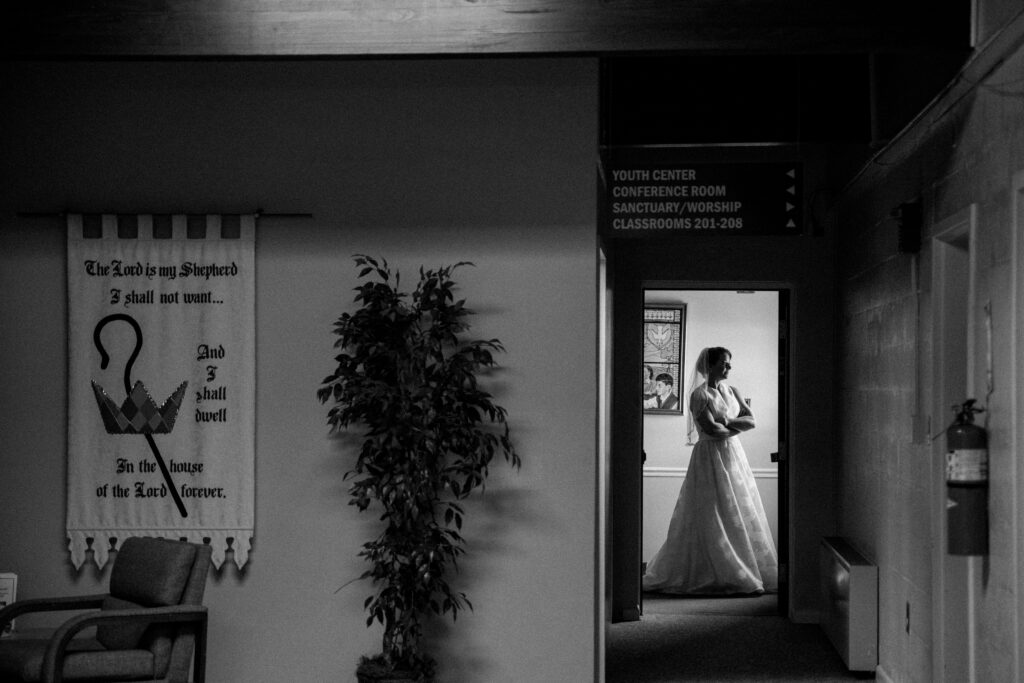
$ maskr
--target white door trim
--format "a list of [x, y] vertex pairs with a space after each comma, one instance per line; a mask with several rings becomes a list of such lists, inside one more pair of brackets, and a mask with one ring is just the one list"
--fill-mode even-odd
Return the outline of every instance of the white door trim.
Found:
[[[1014, 174], [1011, 189], [1012, 194], [1011, 205], [1011, 314], [1010, 413], [1013, 417], [1010, 427], [1014, 454], [1024, 453], [1024, 417], [1021, 412], [1024, 395], [1024, 340], [1024, 278], [1020, 271], [1024, 266], [1024, 169]], [[1010, 474], [1014, 477], [1013, 514], [1013, 536], [1015, 547], [1017, 587], [1024, 586], [1024, 524], [1021, 520], [1021, 503], [1024, 499], [1024, 469], [1015, 457], [1010, 459], [1015, 470]], [[1015, 637], [1015, 681], [1024, 679], [1024, 644], [1020, 643], [1024, 635], [1024, 591], [1018, 590], [1014, 621]]]
[[[974, 611], [978, 558], [951, 557], [947, 553], [945, 462], [945, 441], [942, 431], [951, 419], [951, 405], [973, 395], [974, 383], [973, 363], [968, 360], [974, 358], [974, 319], [976, 268], [976, 242], [977, 206], [973, 203], [935, 225], [931, 242], [932, 282], [932, 406], [931, 421], [932, 445], [931, 507], [932, 511], [933, 613], [933, 680], [937, 683], [971, 683], [976, 680], [976, 639]], [[959, 284], [966, 278], [966, 309], [955, 312], [955, 298], [949, 294], [954, 288], [946, 282], [956, 275], [953, 269], [956, 254], [966, 248], [967, 272]], [[947, 349], [948, 336], [966, 324], [965, 349]], [[957, 363], [965, 364], [958, 373]]]

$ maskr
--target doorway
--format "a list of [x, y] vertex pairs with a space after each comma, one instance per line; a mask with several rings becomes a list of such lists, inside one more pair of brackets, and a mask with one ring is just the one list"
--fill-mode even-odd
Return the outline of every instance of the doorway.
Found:
[[[703, 642], [724, 619], [782, 615], [784, 619], [770, 622], [771, 627], [789, 628], [789, 487], [788, 450], [790, 427], [790, 287], [774, 283], [719, 283], [675, 281], [628, 281], [629, 269], [610, 269], [607, 285], [602, 328], [607, 336], [602, 363], [607, 381], [602, 383], [608, 397], [603, 415], [611, 429], [608, 433], [601, 501], [608, 504], [602, 582], [605, 587], [602, 615], [605, 625], [617, 624], [608, 648], [600, 647], [602, 679], [608, 665], [621, 670], [624, 658], [636, 657], [635, 644], [646, 642], [645, 630], [685, 620], [689, 625], [684, 639], [691, 644]], [[637, 380], [637, 369], [643, 366], [643, 324], [645, 308], [686, 309], [677, 384], [686, 384], [700, 349], [718, 344], [732, 350], [736, 372], [731, 379], [749, 398], [759, 426], [741, 439], [767, 510], [772, 508], [770, 524], [780, 560], [779, 592], [762, 597], [686, 600], [655, 594], [642, 595], [642, 565], [664, 540], [668, 522], [682, 483], [691, 446], [686, 448], [686, 413], [643, 412], [643, 383]], [[742, 648], [740, 629], [716, 647], [720, 662], [729, 662], [729, 647]], [[620, 637], [626, 623], [641, 638], [624, 645]], [[751, 438], [759, 430], [761, 439]]]
[[[702, 283], [637, 281], [637, 287], [626, 286], [621, 276], [612, 288], [610, 309], [612, 345], [615, 349], [611, 363], [610, 420], [614, 427], [610, 436], [609, 490], [608, 549], [605, 577], [610, 587], [606, 619], [611, 623], [640, 620], [643, 610], [641, 577], [644, 552], [644, 412], [642, 408], [642, 384], [636, 376], [643, 365], [642, 334], [646, 292], [705, 292], [700, 296], [713, 298], [716, 290], [727, 296], [749, 297], [761, 292], [774, 301], [775, 318], [765, 329], [765, 347], [750, 355], [775, 354], [774, 359], [764, 364], [776, 373], [775, 381], [763, 383], [776, 393], [770, 400], [764, 397], [765, 386], [759, 387], [758, 405], [772, 405], [776, 424], [774, 447], [758, 457], [768, 456], [763, 470], [766, 474], [774, 467], [774, 475], [767, 484], [766, 494], [776, 505], [776, 544], [780, 558], [778, 612], [785, 615], [789, 607], [789, 585], [788, 578], [789, 534], [788, 439], [789, 429], [789, 288], [768, 283]], [[702, 335], [731, 334], [720, 325], [718, 333], [710, 322], [723, 316], [710, 314], [704, 309], [704, 330], [691, 341], [698, 345]], [[688, 363], [684, 358], [681, 365], [691, 367], [699, 350], [690, 349]], [[678, 485], [682, 481], [677, 470], [668, 472]], [[737, 342], [743, 347], [742, 334], [737, 334]], [[673, 502], [678, 491], [677, 485], [671, 496]]]
[[[780, 422], [786, 411], [780, 411], [779, 359], [780, 299], [784, 297], [779, 290], [658, 289], [645, 289], [644, 297], [645, 310], [655, 315], [679, 311], [681, 320], [678, 348], [664, 348], [657, 345], [662, 339], [645, 339], [645, 374], [668, 371], [680, 400], [678, 409], [667, 411], [645, 406], [643, 417], [642, 445], [643, 457], [641, 566], [646, 565], [665, 541], [670, 519], [686, 474], [693, 446], [687, 405], [693, 366], [702, 348], [722, 345], [731, 351], [733, 368], [729, 380], [748, 400], [757, 422], [757, 428], [743, 434], [741, 440], [777, 547], [779, 536], [779, 466]], [[777, 605], [774, 594], [769, 601], [760, 601], [755, 608], [762, 612], [768, 603]], [[663, 363], [663, 355], [669, 355], [669, 362], [680, 360], [679, 370]], [[720, 608], [734, 611], [743, 605], [727, 606], [720, 602]]]

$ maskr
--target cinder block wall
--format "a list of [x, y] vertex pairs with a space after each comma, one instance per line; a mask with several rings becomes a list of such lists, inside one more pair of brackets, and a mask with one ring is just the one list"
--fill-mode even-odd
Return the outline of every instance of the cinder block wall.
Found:
[[[839, 447], [836, 472], [839, 531], [879, 564], [879, 611], [880, 669], [892, 681], [938, 681], [932, 608], [942, 600], [933, 590], [937, 563], [934, 546], [945, 541], [935, 536], [935, 518], [944, 514], [941, 458], [931, 440], [952, 421], [952, 411], [933, 415], [934, 300], [931, 290], [935, 229], [962, 211], [976, 210], [973, 351], [971, 358], [979, 394], [985, 394], [988, 340], [984, 307], [990, 304], [995, 391], [987, 401], [990, 436], [990, 556], [978, 562], [977, 601], [972, 615], [977, 633], [973, 646], [978, 681], [1020, 680], [1022, 659], [1014, 635], [1021, 616], [1020, 507], [1024, 500], [1013, 444], [1014, 402], [1024, 399], [1014, 372], [1014, 304], [1013, 245], [1023, 239], [1020, 217], [1012, 216], [1014, 176], [1024, 170], [1024, 112], [1020, 76], [1024, 71], [1024, 53], [1019, 47], [1007, 50], [1003, 62], [943, 114], [933, 111], [926, 127], [911, 128], [848, 187], [838, 207], [841, 293]], [[924, 212], [922, 248], [917, 256], [898, 252], [896, 224], [890, 213], [896, 206], [920, 197]]]

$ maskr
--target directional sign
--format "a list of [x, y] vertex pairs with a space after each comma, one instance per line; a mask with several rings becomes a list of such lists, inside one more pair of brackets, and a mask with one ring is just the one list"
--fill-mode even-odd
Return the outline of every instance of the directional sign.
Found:
[[800, 234], [802, 230], [802, 167], [800, 163], [752, 162], [744, 163], [647, 164], [641, 163], [613, 165], [605, 169], [605, 192], [601, 223], [602, 235], [614, 237], [638, 237], [654, 235], [723, 234]]

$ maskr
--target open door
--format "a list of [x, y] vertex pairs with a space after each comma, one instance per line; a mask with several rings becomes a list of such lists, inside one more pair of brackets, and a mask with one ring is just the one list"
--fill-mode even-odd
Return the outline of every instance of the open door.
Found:
[[633, 245], [619, 245], [609, 256], [609, 271], [611, 282], [611, 308], [613, 347], [611, 390], [611, 433], [610, 494], [611, 566], [609, 579], [611, 588], [611, 623], [639, 620], [642, 608], [641, 563], [643, 482], [642, 477], [642, 387], [639, 370], [642, 366], [643, 289], [639, 270], [628, 265], [633, 260], [625, 257]]

